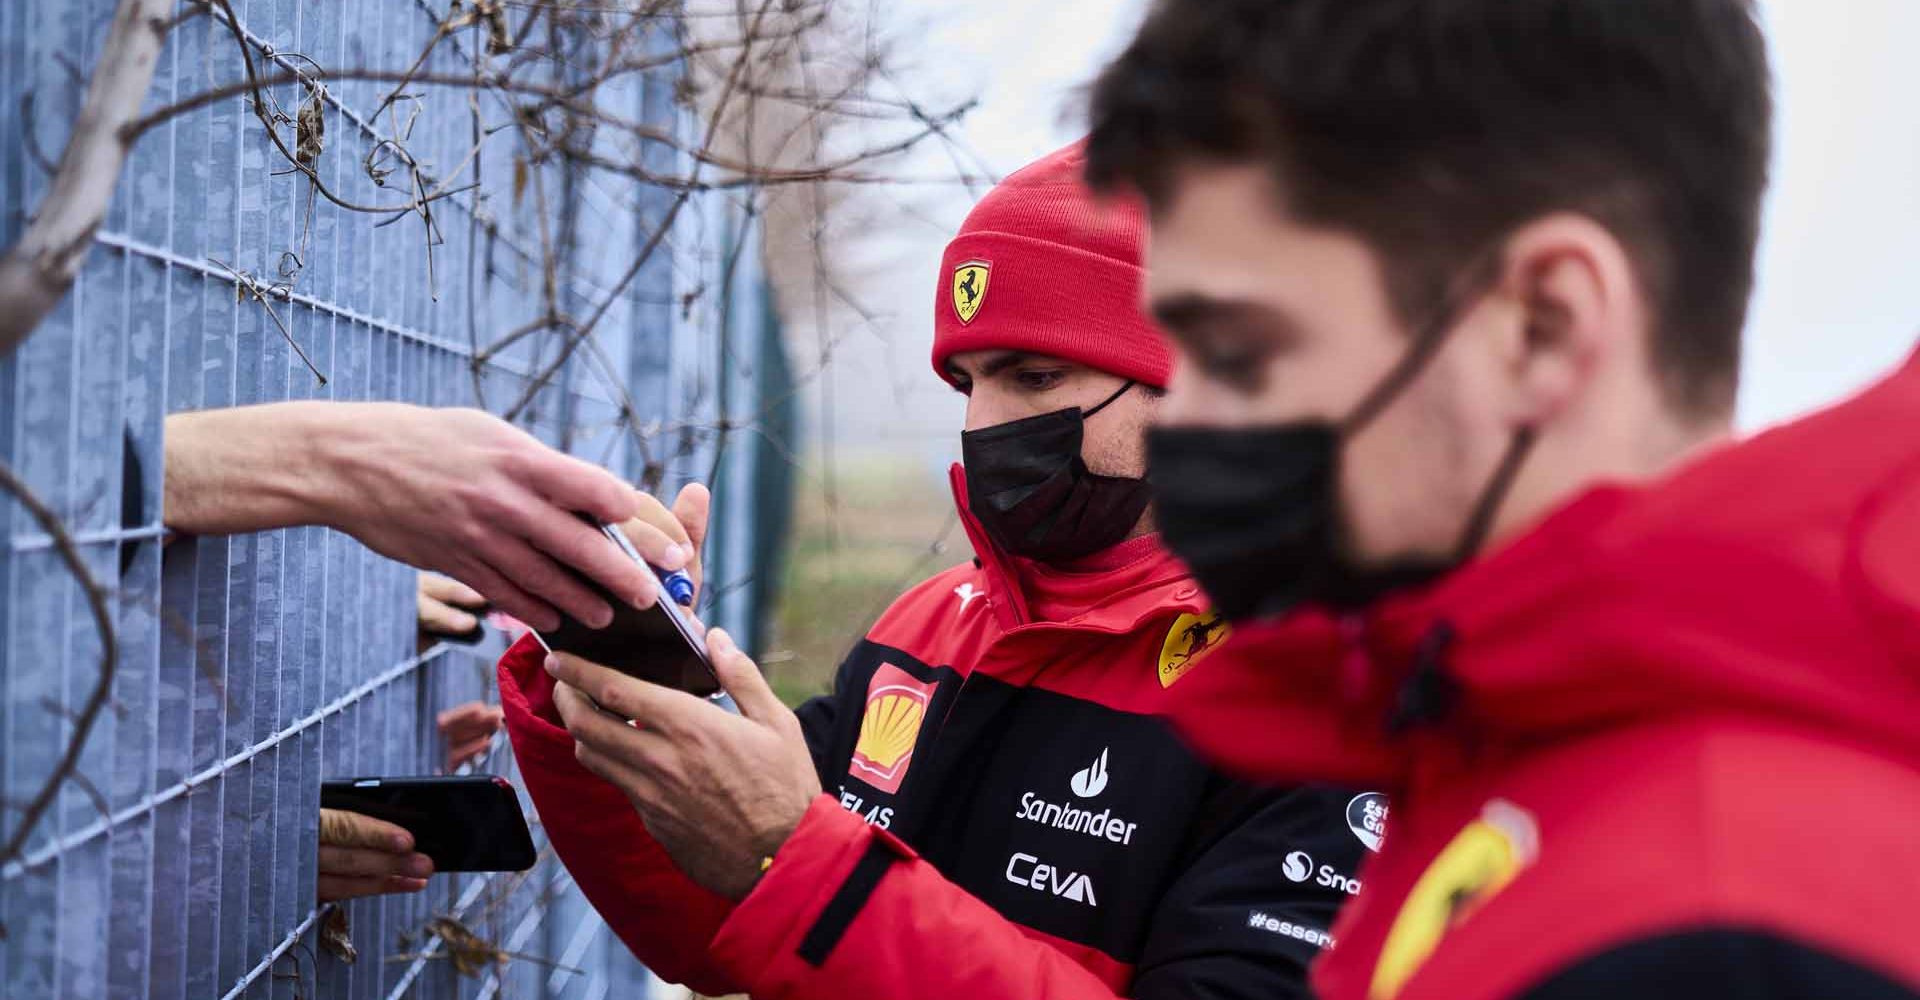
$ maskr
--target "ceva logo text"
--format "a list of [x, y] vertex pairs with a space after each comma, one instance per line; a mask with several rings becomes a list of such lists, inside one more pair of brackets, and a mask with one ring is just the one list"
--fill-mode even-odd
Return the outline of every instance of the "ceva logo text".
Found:
[[1090, 906], [1097, 906], [1094, 890], [1089, 877], [1084, 873], [1067, 872], [1050, 865], [1039, 862], [1038, 858], [1030, 854], [1016, 853], [1009, 860], [1005, 873], [1007, 881], [1039, 891], [1043, 891]]

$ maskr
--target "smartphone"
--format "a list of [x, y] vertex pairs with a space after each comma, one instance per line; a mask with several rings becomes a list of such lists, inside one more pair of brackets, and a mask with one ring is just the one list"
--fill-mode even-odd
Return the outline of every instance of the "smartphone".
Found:
[[516, 792], [505, 778], [485, 775], [380, 777], [324, 780], [321, 787], [321, 808], [351, 811], [396, 824], [413, 834], [416, 850], [432, 859], [436, 871], [524, 871], [534, 866], [535, 853]]
[[649, 609], [636, 609], [584, 576], [577, 577], [614, 609], [614, 620], [604, 629], [594, 629], [561, 612], [562, 624], [556, 629], [533, 632], [537, 640], [550, 652], [566, 652], [646, 681], [711, 698], [722, 692], [718, 677], [711, 666], [703, 634], [682, 609], [669, 600], [650, 566], [642, 559], [621, 530], [612, 525], [595, 524], [606, 538], [653, 579], [660, 597]]

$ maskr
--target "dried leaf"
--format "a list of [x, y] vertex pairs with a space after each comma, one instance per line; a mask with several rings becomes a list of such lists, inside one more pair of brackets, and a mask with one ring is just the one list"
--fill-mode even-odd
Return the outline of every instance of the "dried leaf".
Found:
[[512, 40], [503, 4], [496, 0], [475, 0], [475, 13], [485, 23], [488, 33], [488, 53], [495, 55], [503, 54], [512, 50]]
[[319, 942], [324, 950], [346, 964], [354, 964], [357, 959], [357, 951], [350, 938], [349, 918], [344, 908], [334, 905], [322, 920], [319, 936]]
[[513, 186], [512, 187], [514, 208], [518, 210], [522, 201], [522, 197], [529, 181], [529, 167], [525, 159], [517, 157], [514, 161]]
[[448, 916], [439, 916], [429, 921], [425, 928], [428, 934], [441, 940], [456, 971], [462, 976], [475, 977], [492, 966], [505, 964], [509, 957], [492, 943], [474, 933], [458, 920]]
[[325, 144], [324, 87], [309, 85], [307, 98], [302, 104], [296, 115], [296, 160], [303, 166], [311, 167], [323, 152]]

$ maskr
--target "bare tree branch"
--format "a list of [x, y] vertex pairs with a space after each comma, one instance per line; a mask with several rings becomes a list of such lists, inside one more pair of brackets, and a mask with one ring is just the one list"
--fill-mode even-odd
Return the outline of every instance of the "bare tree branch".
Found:
[[73, 539], [59, 517], [5, 464], [0, 462], [0, 491], [14, 496], [53, 541], [54, 548], [84, 594], [94, 618], [101, 645], [101, 659], [95, 685], [72, 720], [72, 731], [60, 760], [25, 807], [21, 819], [0, 851], [0, 866], [20, 857], [40, 819], [53, 803], [64, 782], [81, 776], [75, 771], [91, 731], [110, 695], [117, 664], [117, 644], [106, 592], [88, 570]]
[[121, 130], [136, 117], [149, 89], [171, 15], [171, 0], [121, 0], [102, 48], [100, 61], [47, 194], [21, 238], [0, 261], [0, 357], [9, 353], [32, 332], [68, 291], [107, 211], [130, 145]]

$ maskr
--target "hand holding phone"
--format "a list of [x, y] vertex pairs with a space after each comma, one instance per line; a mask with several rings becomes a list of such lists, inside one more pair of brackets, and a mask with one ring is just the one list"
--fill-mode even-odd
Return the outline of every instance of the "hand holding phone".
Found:
[[400, 826], [414, 836], [414, 849], [432, 860], [435, 871], [522, 871], [532, 867], [535, 857], [530, 835], [514, 789], [503, 777], [484, 775], [457, 776], [375, 777], [329, 780], [322, 782], [320, 808], [357, 813]]
[[614, 620], [604, 629], [594, 629], [563, 614], [560, 628], [534, 632], [536, 639], [550, 652], [566, 652], [637, 678], [705, 697], [721, 694], [718, 679], [710, 664], [703, 633], [687, 612], [666, 596], [671, 592], [616, 526], [596, 525], [614, 546], [654, 579], [660, 599], [647, 609], [637, 609], [616, 598], [583, 577], [582, 582], [593, 589], [614, 608]]

